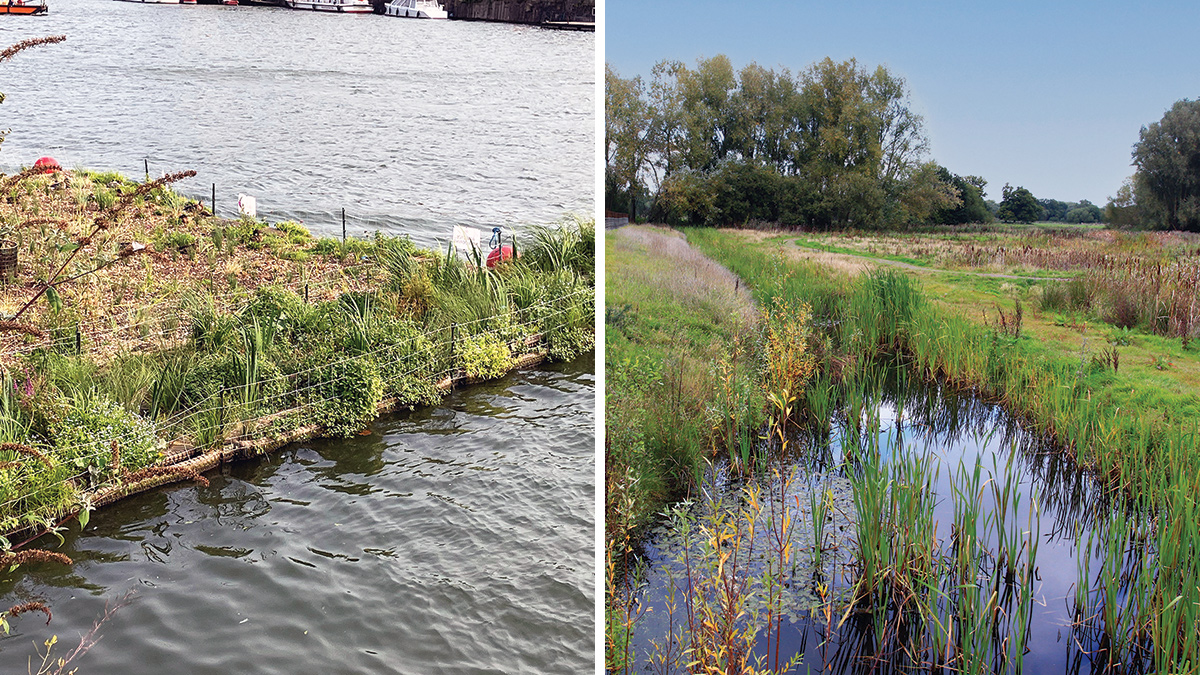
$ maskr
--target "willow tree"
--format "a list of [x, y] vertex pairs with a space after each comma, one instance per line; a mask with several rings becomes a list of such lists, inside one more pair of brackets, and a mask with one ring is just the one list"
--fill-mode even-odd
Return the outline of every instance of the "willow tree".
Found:
[[606, 200], [627, 198], [630, 217], [636, 217], [636, 196], [641, 185], [639, 177], [646, 160], [646, 138], [649, 122], [641, 78], [623, 79], [606, 63], [605, 79], [605, 163]]
[[1200, 231], [1200, 101], [1178, 100], [1161, 120], [1141, 129], [1138, 142], [1133, 148], [1133, 163], [1137, 170], [1135, 176], [1138, 197], [1146, 200], [1145, 206], [1160, 215], [1160, 223], [1169, 229]]

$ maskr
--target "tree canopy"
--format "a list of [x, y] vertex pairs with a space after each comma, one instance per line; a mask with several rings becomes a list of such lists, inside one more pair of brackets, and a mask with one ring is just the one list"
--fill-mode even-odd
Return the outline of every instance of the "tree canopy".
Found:
[[1007, 183], [1002, 190], [1003, 197], [996, 215], [1002, 222], [1031, 223], [1043, 218], [1043, 208], [1030, 191], [1023, 187], [1013, 188]]
[[733, 224], [760, 219], [819, 228], [892, 226], [925, 221], [939, 212], [960, 206], [962, 189], [944, 181], [936, 166], [924, 160], [929, 148], [921, 118], [910, 107], [905, 81], [881, 66], [870, 70], [853, 59], [839, 63], [827, 58], [797, 73], [767, 69], [752, 63], [736, 71], [727, 57], [718, 55], [689, 67], [677, 61], [664, 61], [655, 66], [647, 89], [638, 77], [626, 81], [606, 67], [606, 179], [611, 199], [625, 199], [639, 182], [656, 193], [652, 216], [670, 222]]
[[944, 167], [938, 166], [938, 174], [941, 181], [958, 191], [959, 203], [953, 207], [942, 209], [933, 216], [934, 223], [949, 224], [984, 223], [992, 220], [992, 214], [984, 201], [984, 197], [987, 181], [977, 176], [961, 176], [952, 173]]
[[1133, 150], [1133, 163], [1136, 168], [1134, 192], [1144, 215], [1152, 224], [1170, 229], [1200, 231], [1200, 100], [1181, 99], [1174, 104], [1159, 121], [1142, 128]]

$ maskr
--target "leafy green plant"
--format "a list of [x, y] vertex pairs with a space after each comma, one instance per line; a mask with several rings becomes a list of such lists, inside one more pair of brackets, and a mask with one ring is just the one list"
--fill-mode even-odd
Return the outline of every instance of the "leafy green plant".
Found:
[[159, 239], [154, 242], [156, 247], [163, 250], [187, 251], [195, 247], [197, 240], [195, 236], [186, 232], [175, 230], [166, 233]]
[[465, 337], [459, 340], [455, 347], [455, 351], [464, 373], [469, 377], [480, 379], [493, 379], [504, 375], [512, 366], [512, 354], [507, 344], [492, 333], [485, 333], [480, 335]]
[[322, 426], [325, 433], [330, 436], [351, 437], [365, 428], [369, 422], [375, 418], [383, 392], [383, 383], [377, 367], [368, 359], [357, 358], [338, 361], [319, 367], [311, 374], [312, 388], [309, 395], [313, 413], [313, 421]]
[[51, 434], [57, 454], [66, 462], [78, 469], [86, 470], [94, 481], [114, 475], [122, 468], [132, 471], [151, 465], [160, 458], [154, 427], [150, 422], [130, 412], [118, 403], [108, 398], [95, 397], [67, 407], [63, 415], [52, 423]]

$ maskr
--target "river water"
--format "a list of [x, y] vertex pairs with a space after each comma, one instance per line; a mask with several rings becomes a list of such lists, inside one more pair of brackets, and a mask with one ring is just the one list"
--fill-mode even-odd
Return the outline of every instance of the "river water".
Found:
[[215, 182], [218, 212], [235, 216], [239, 192], [256, 197], [259, 217], [300, 219], [317, 233], [340, 235], [343, 207], [351, 235], [374, 229], [407, 235], [424, 244], [447, 240], [452, 225], [513, 228], [556, 221], [568, 213], [594, 213], [594, 34], [492, 23], [406, 20], [376, 15], [352, 16], [260, 7], [159, 6], [101, 0], [51, 0], [48, 15], [5, 22], [0, 39], [6, 45], [25, 38], [65, 33], [67, 42], [24, 52], [0, 66], [0, 90], [9, 96], [0, 108], [0, 129], [12, 129], [0, 152], [0, 169], [10, 172], [49, 154], [65, 166], [117, 171], [141, 179], [146, 158], [152, 175], [194, 168], [199, 175], [177, 185], [181, 192], [207, 200]]
[[503, 379], [454, 392], [438, 407], [381, 417], [366, 437], [298, 444], [260, 460], [237, 464], [210, 474], [211, 486], [175, 485], [137, 496], [97, 512], [82, 535], [74, 525], [60, 550], [76, 560], [75, 566], [29, 565], [0, 578], [3, 607], [35, 598], [47, 602], [55, 615], [47, 627], [39, 614], [16, 618], [12, 635], [0, 640], [0, 672], [26, 672], [26, 659], [53, 633], [60, 637], [54, 653], [64, 656], [102, 613], [132, 590], [133, 598], [102, 625], [100, 642], [75, 663], [85, 675], [146, 673], [590, 673], [594, 662], [594, 355], [572, 363], [516, 372]]

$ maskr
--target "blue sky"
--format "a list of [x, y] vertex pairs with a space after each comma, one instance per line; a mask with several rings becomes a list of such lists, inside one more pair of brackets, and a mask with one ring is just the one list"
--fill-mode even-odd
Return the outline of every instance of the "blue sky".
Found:
[[1142, 126], [1158, 120], [1176, 100], [1200, 98], [1200, 2], [1069, 2], [873, 2], [861, 1], [723, 2], [662, 0], [607, 0], [605, 4], [605, 59], [620, 75], [649, 77], [652, 66], [662, 59], [680, 60], [692, 67], [700, 56], [728, 55], [736, 69], [753, 61], [765, 67], [798, 71], [827, 56], [839, 61], [853, 57], [866, 66], [884, 65], [907, 81], [914, 109], [924, 116], [932, 157], [955, 173], [980, 175], [988, 180], [987, 197], [998, 200], [1005, 182], [1029, 188], [1037, 197], [1074, 201], [1086, 198], [1102, 206], [1132, 172], [1130, 152]]

